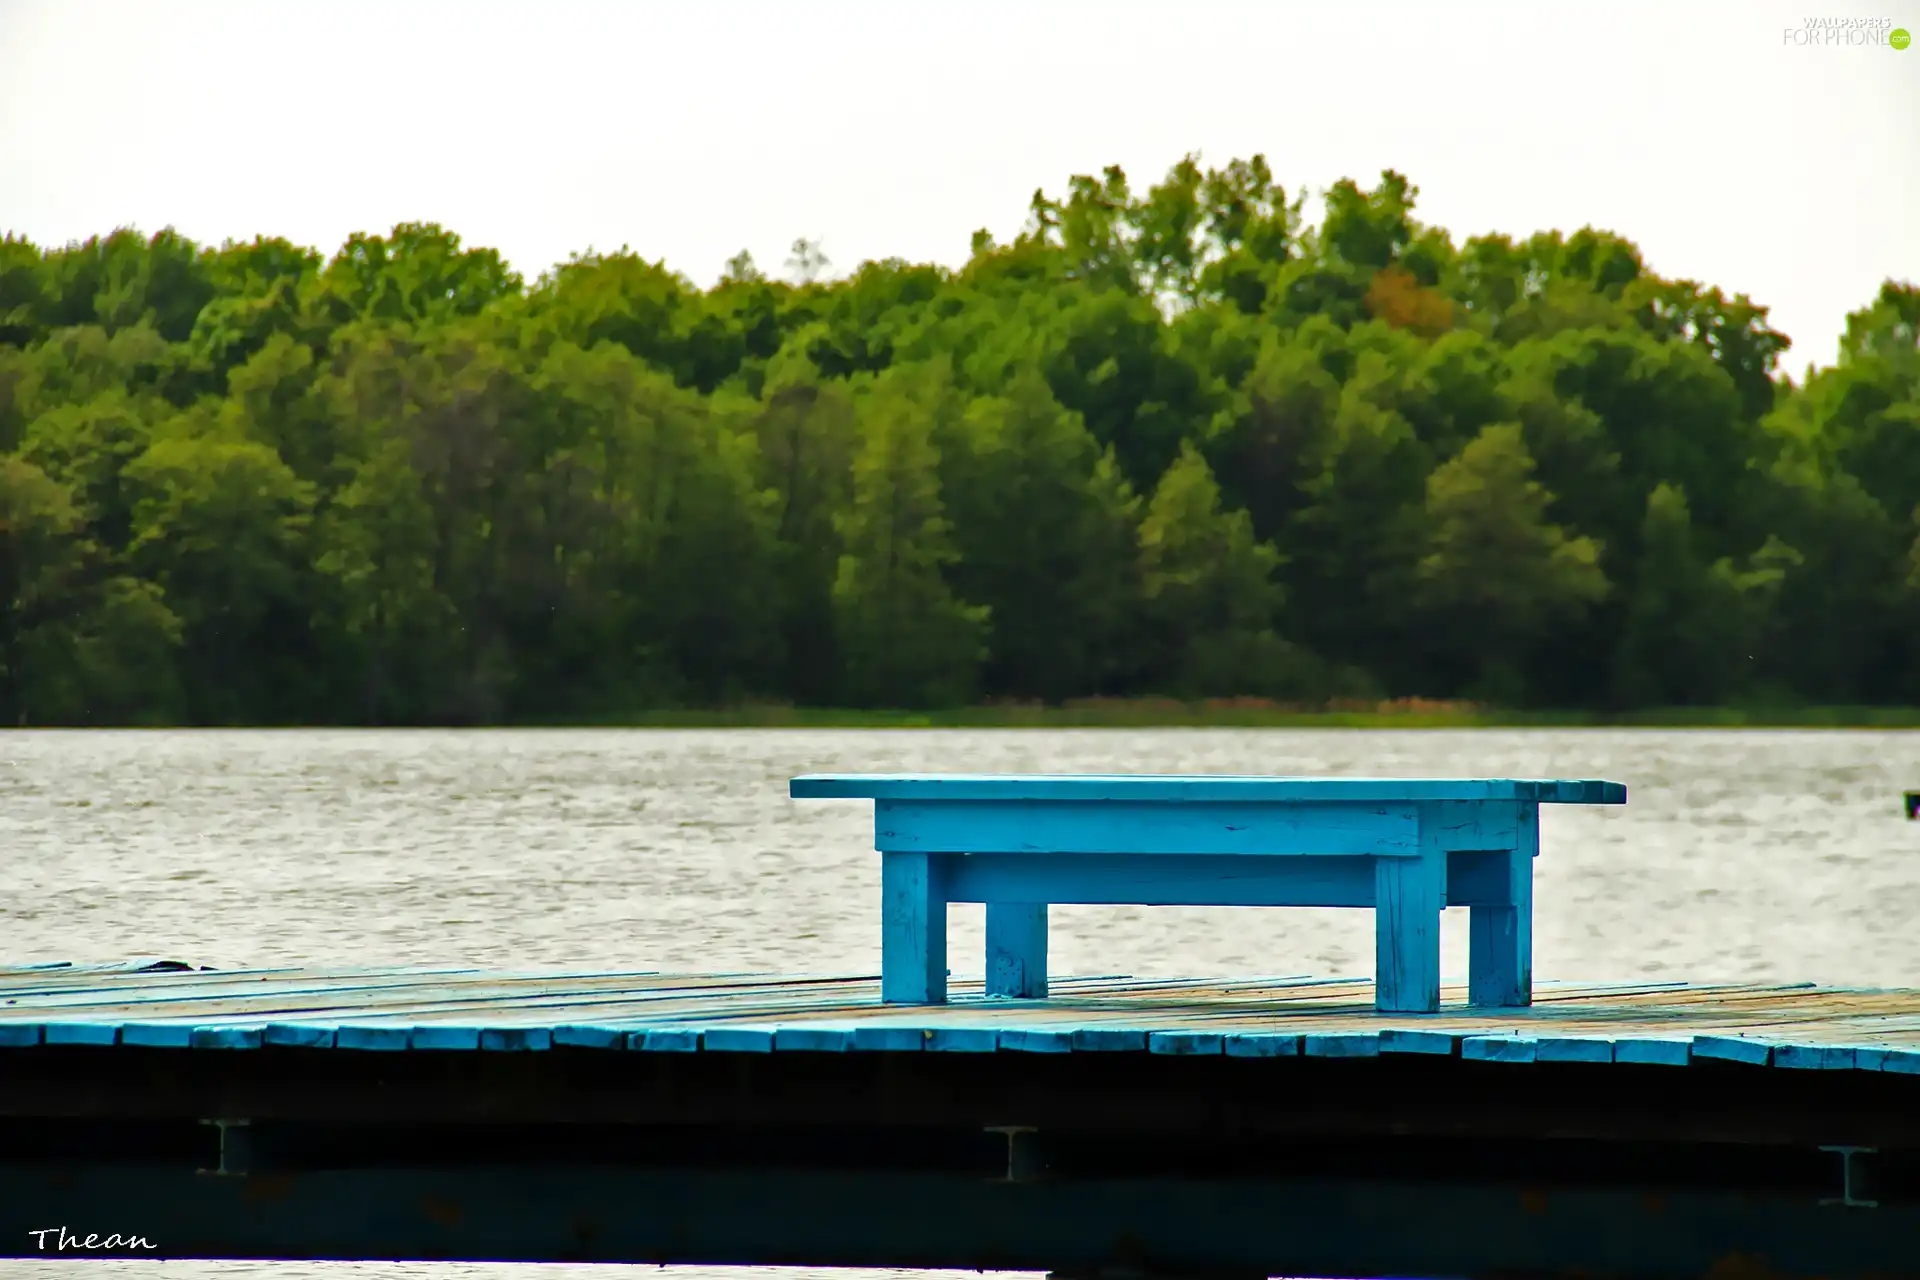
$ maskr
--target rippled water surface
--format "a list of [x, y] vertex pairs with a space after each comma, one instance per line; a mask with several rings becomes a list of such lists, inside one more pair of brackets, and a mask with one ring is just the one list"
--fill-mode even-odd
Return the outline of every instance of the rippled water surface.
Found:
[[[866, 801], [791, 802], [784, 786], [792, 774], [818, 771], [1149, 772], [1578, 777], [1627, 782], [1625, 809], [1547, 808], [1536, 885], [1536, 975], [1542, 978], [1662, 977], [1812, 980], [1869, 985], [1920, 984], [1920, 824], [1902, 820], [1900, 790], [1920, 787], [1920, 736], [1903, 732], [1025, 731], [343, 731], [10, 733], [0, 737], [0, 841], [9, 875], [0, 900], [0, 961], [168, 958], [221, 967], [296, 962], [466, 962], [489, 966], [877, 972], [878, 870]], [[1217, 975], [1371, 972], [1370, 913], [1317, 910], [1055, 907], [1050, 948], [1055, 972]], [[380, 1277], [607, 1277], [607, 1267], [0, 1262], [0, 1275]], [[954, 909], [951, 961], [957, 973], [979, 972], [981, 908]], [[1466, 912], [1451, 910], [1442, 929], [1446, 974], [1465, 976]]]

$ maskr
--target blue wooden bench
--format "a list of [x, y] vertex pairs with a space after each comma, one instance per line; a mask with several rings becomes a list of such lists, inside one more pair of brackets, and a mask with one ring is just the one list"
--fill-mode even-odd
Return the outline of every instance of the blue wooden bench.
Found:
[[1234, 905], [1371, 907], [1376, 913], [1376, 1005], [1383, 1012], [1432, 1012], [1439, 1007], [1439, 915], [1447, 904], [1471, 908], [1470, 1001], [1476, 1005], [1519, 1006], [1530, 1004], [1532, 875], [1540, 804], [1625, 804], [1625, 785], [1604, 781], [1573, 781], [1145, 776], [807, 775], [791, 780], [793, 798], [871, 798], [875, 802], [875, 844], [882, 857], [882, 999], [889, 1003], [928, 1004], [946, 1001], [946, 904], [986, 903], [986, 989], [990, 995], [1039, 999], [1047, 994], [1047, 904]]

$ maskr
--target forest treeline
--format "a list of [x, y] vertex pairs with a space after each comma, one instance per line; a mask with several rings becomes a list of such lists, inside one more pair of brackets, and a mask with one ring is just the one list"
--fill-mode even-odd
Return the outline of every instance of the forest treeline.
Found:
[[1321, 700], [1418, 695], [1559, 708], [1920, 701], [1920, 288], [1892, 281], [1849, 320], [1837, 363], [1796, 383], [1776, 371], [1787, 342], [1748, 298], [1653, 274], [1631, 242], [1597, 230], [1455, 241], [1414, 218], [1415, 189], [1400, 175], [1334, 185], [1314, 227], [1258, 157], [1212, 169], [1188, 158], [1144, 191], [1115, 168], [1033, 197], [1025, 230], [1004, 245], [982, 231], [958, 270], [884, 260], [829, 279], [819, 247], [800, 241], [781, 281], [741, 255], [709, 290], [633, 253], [579, 255], [528, 286], [500, 257], [430, 223], [353, 237], [332, 257], [274, 238], [214, 247], [126, 230], [62, 248], [0, 242], [0, 723], [480, 723], [751, 702], [907, 707], [1139, 694]]

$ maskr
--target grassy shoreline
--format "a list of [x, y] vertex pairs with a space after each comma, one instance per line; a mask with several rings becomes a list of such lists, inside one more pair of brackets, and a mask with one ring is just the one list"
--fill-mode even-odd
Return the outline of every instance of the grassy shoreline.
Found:
[[729, 709], [636, 711], [570, 719], [524, 722], [523, 727], [738, 728], [1055, 728], [1350, 728], [1359, 729], [1560, 728], [1641, 728], [1920, 729], [1920, 707], [1673, 708], [1610, 714], [1580, 711], [1522, 711], [1422, 700], [1315, 708], [1293, 707], [1251, 699], [1184, 702], [1168, 699], [1111, 699], [1046, 706], [1035, 704], [998, 704], [928, 711], [876, 710], [750, 706]]
[[1418, 699], [1305, 707], [1250, 698], [1185, 701], [1160, 698], [1085, 699], [1060, 705], [1001, 703], [932, 710], [900, 710], [797, 707], [780, 704], [755, 704], [724, 708], [643, 709], [568, 716], [515, 719], [492, 725], [359, 725], [338, 723], [178, 724], [160, 723], [17, 726], [11, 732], [143, 731], [191, 729], [230, 730], [514, 728], [518, 729], [623, 728], [646, 729], [1158, 729], [1162, 728], [1401, 729], [1657, 729], [1920, 730], [1920, 706], [1710, 707], [1661, 708], [1615, 713], [1574, 710], [1514, 710], [1468, 703]]

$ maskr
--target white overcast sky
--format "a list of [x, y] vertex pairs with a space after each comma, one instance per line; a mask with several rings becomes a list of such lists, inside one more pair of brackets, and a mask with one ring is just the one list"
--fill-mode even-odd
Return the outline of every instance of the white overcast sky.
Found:
[[628, 246], [707, 284], [741, 247], [777, 273], [795, 236], [820, 238], [836, 273], [870, 257], [962, 262], [975, 227], [1011, 236], [1033, 190], [1117, 162], [1142, 186], [1190, 149], [1210, 163], [1263, 151], [1291, 191], [1398, 167], [1420, 187], [1419, 215], [1457, 235], [1600, 225], [1637, 241], [1655, 270], [1750, 294], [1796, 342], [1787, 369], [1830, 363], [1846, 312], [1865, 304], [1886, 276], [1920, 281], [1920, 47], [1789, 47], [1782, 32], [1812, 17], [1888, 18], [1920, 35], [1920, 0], [1737, 2], [1429, 4], [1078, 0], [688, 1], [0, 0], [0, 228], [55, 244], [129, 224], [149, 232], [170, 225], [203, 242], [275, 233], [331, 252], [350, 232], [427, 219], [499, 249], [530, 279], [574, 250]]

